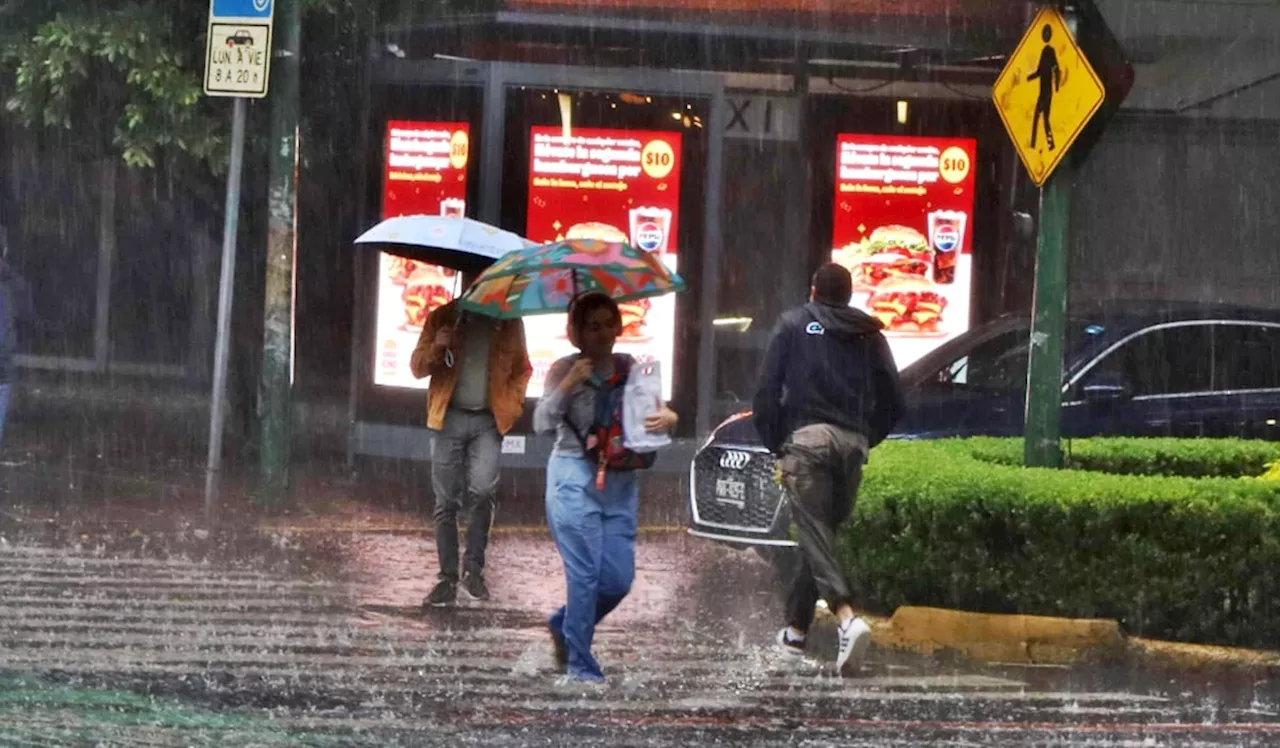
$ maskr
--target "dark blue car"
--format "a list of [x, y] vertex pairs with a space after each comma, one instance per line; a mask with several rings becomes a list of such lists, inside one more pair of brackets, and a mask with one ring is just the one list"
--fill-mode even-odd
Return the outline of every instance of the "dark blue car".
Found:
[[[1064, 360], [1062, 429], [1065, 437], [1138, 436], [1280, 438], [1280, 314], [1240, 306], [1168, 304], [1115, 305], [1077, 312], [1068, 321]], [[1000, 318], [954, 339], [901, 371], [908, 411], [892, 438], [940, 438], [982, 435], [1013, 436], [1022, 435], [1028, 358], [1031, 342], [1030, 320], [1022, 316]], [[748, 414], [740, 414], [723, 422], [693, 459], [690, 484], [691, 534], [745, 545], [788, 545], [786, 508], [779, 490], [772, 482], [773, 458], [761, 445]]]

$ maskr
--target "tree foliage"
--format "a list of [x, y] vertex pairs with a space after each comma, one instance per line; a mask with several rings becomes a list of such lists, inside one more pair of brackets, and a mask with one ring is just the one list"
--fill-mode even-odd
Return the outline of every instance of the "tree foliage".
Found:
[[[162, 154], [187, 158], [219, 171], [225, 159], [225, 109], [203, 95], [202, 83], [208, 0], [0, 0], [0, 82], [6, 110], [30, 129], [61, 131], [72, 136], [65, 140], [87, 157], [117, 156], [133, 167], [154, 167]], [[371, 31], [363, 14], [373, 13], [381, 3], [353, 0], [301, 0], [305, 24], [317, 26], [325, 35], [334, 36], [337, 30]], [[317, 39], [314, 49], [304, 27], [304, 55], [334, 48], [334, 39]], [[355, 59], [361, 45], [348, 42], [343, 45]], [[333, 81], [320, 81], [321, 88]]]
[[222, 163], [223, 126], [203, 96], [197, 54], [203, 34], [198, 8], [208, 6], [180, 0], [162, 3], [122, 3], [112, 8], [93, 3], [29, 3], [24, 12], [9, 9], [18, 22], [4, 24], [12, 30], [0, 53], [8, 89], [4, 107], [27, 127], [60, 129], [73, 136], [67, 141], [88, 156], [118, 155], [130, 166], [153, 167], [160, 153], [181, 154], [216, 168]]

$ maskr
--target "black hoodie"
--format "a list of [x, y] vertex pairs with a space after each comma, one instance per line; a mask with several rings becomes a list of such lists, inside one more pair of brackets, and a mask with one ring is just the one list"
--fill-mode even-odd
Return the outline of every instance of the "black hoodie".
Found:
[[772, 334], [760, 376], [760, 386], [754, 400], [754, 421], [766, 447], [778, 454], [791, 433], [804, 426], [821, 423], [848, 429], [865, 435], [873, 447], [885, 438], [904, 412], [897, 370], [879, 321], [855, 308], [812, 302], [784, 313]]

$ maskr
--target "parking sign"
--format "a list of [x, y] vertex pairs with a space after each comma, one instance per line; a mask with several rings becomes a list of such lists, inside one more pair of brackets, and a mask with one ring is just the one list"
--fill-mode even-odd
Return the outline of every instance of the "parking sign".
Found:
[[207, 39], [206, 66], [204, 88], [206, 95], [260, 98], [266, 96], [269, 83], [274, 4], [274, 0], [211, 0]]

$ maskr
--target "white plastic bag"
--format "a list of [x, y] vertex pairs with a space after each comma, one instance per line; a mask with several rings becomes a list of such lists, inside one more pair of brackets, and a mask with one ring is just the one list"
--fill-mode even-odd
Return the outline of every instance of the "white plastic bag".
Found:
[[630, 370], [623, 394], [623, 447], [638, 453], [649, 453], [671, 444], [671, 437], [668, 433], [650, 434], [645, 429], [645, 419], [659, 411], [661, 406], [662, 382], [659, 362], [635, 363]]

